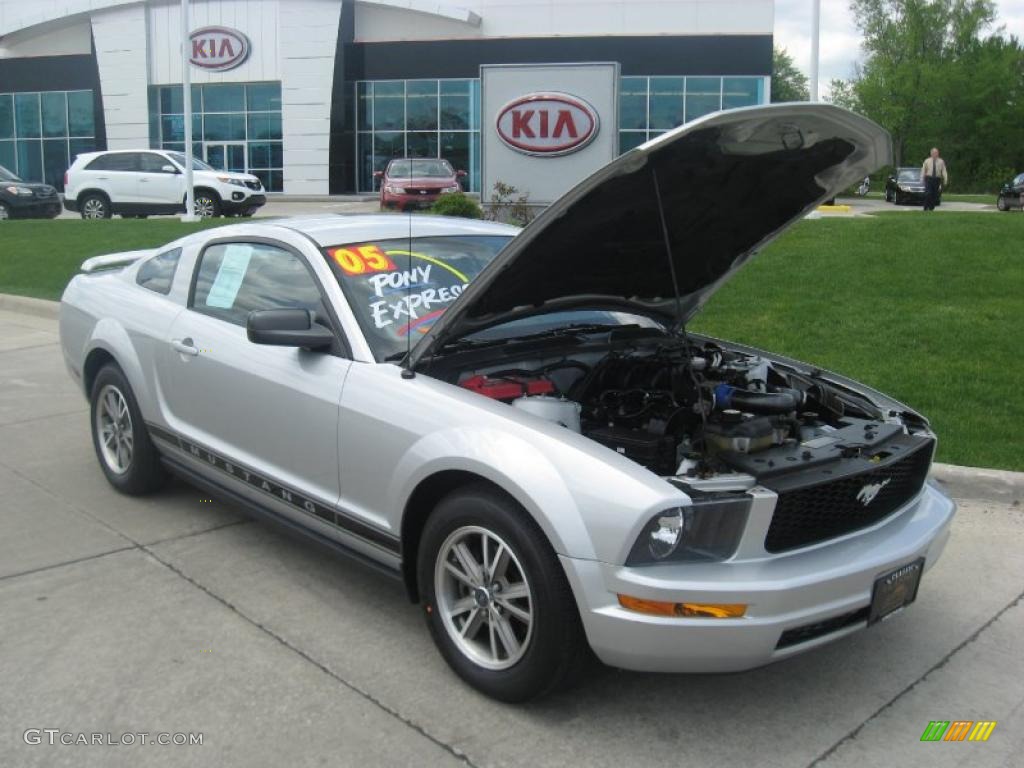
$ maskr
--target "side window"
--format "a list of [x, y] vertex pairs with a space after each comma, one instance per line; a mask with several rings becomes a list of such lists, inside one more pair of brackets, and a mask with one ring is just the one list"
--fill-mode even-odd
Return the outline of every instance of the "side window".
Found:
[[163, 166], [172, 166], [173, 164], [167, 159], [160, 155], [152, 153], [142, 153], [139, 155], [140, 161], [140, 171], [147, 173], [170, 173], [163, 170]]
[[139, 153], [123, 152], [103, 155], [92, 161], [87, 167], [88, 170], [113, 171], [117, 171], [126, 172], [139, 170]]
[[302, 260], [290, 251], [275, 246], [259, 243], [230, 243], [213, 245], [205, 249], [200, 259], [190, 306], [194, 310], [244, 327], [249, 313], [254, 310], [285, 308], [305, 308], [315, 312], [319, 323], [330, 325], [315, 278]]
[[178, 248], [156, 255], [145, 262], [138, 271], [136, 280], [137, 284], [149, 290], [165, 295], [169, 293], [182, 251]]

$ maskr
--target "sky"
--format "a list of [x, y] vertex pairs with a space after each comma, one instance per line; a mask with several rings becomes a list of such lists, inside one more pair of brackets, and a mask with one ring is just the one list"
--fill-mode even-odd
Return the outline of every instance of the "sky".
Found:
[[[828, 95], [828, 82], [833, 78], [847, 79], [853, 75], [855, 62], [860, 61], [859, 33], [854, 23], [848, 0], [821, 0], [821, 21], [819, 83], [820, 96]], [[797, 67], [807, 74], [810, 66], [810, 37], [812, 0], [775, 0], [774, 44], [787, 49]], [[994, 27], [1005, 26], [1005, 32], [1024, 40], [1024, 0], [995, 0], [999, 15]]]

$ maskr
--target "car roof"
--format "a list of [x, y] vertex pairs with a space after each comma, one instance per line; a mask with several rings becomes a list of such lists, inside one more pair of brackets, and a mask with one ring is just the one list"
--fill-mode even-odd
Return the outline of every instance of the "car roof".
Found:
[[[414, 238], [476, 235], [513, 237], [519, 233], [520, 228], [501, 223], [445, 216], [436, 216], [419, 214], [410, 216], [382, 213], [378, 214], [334, 214], [305, 217], [260, 220], [211, 229], [190, 235], [187, 239], [205, 239], [209, 237], [251, 236], [263, 230], [286, 228], [306, 235], [320, 247], [401, 239], [410, 235]], [[272, 231], [261, 234], [273, 235]]]

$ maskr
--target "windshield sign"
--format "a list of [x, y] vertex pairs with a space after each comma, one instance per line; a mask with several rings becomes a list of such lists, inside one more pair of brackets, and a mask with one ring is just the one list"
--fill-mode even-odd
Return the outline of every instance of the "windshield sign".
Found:
[[363, 243], [325, 248], [328, 260], [377, 359], [383, 360], [405, 351], [411, 333], [414, 341], [426, 332], [511, 238], [502, 236], [459, 236], [413, 239], [411, 250], [407, 239]]

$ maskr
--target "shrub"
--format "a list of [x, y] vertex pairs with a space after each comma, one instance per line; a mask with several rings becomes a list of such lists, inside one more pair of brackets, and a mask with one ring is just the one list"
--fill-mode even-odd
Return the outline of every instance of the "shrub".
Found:
[[476, 219], [483, 218], [483, 212], [479, 204], [474, 200], [461, 192], [456, 192], [442, 195], [429, 209], [432, 214]]
[[525, 226], [530, 223], [536, 214], [529, 204], [529, 193], [520, 193], [517, 187], [498, 180], [494, 185], [487, 215], [487, 219], [509, 223], [520, 226]]

